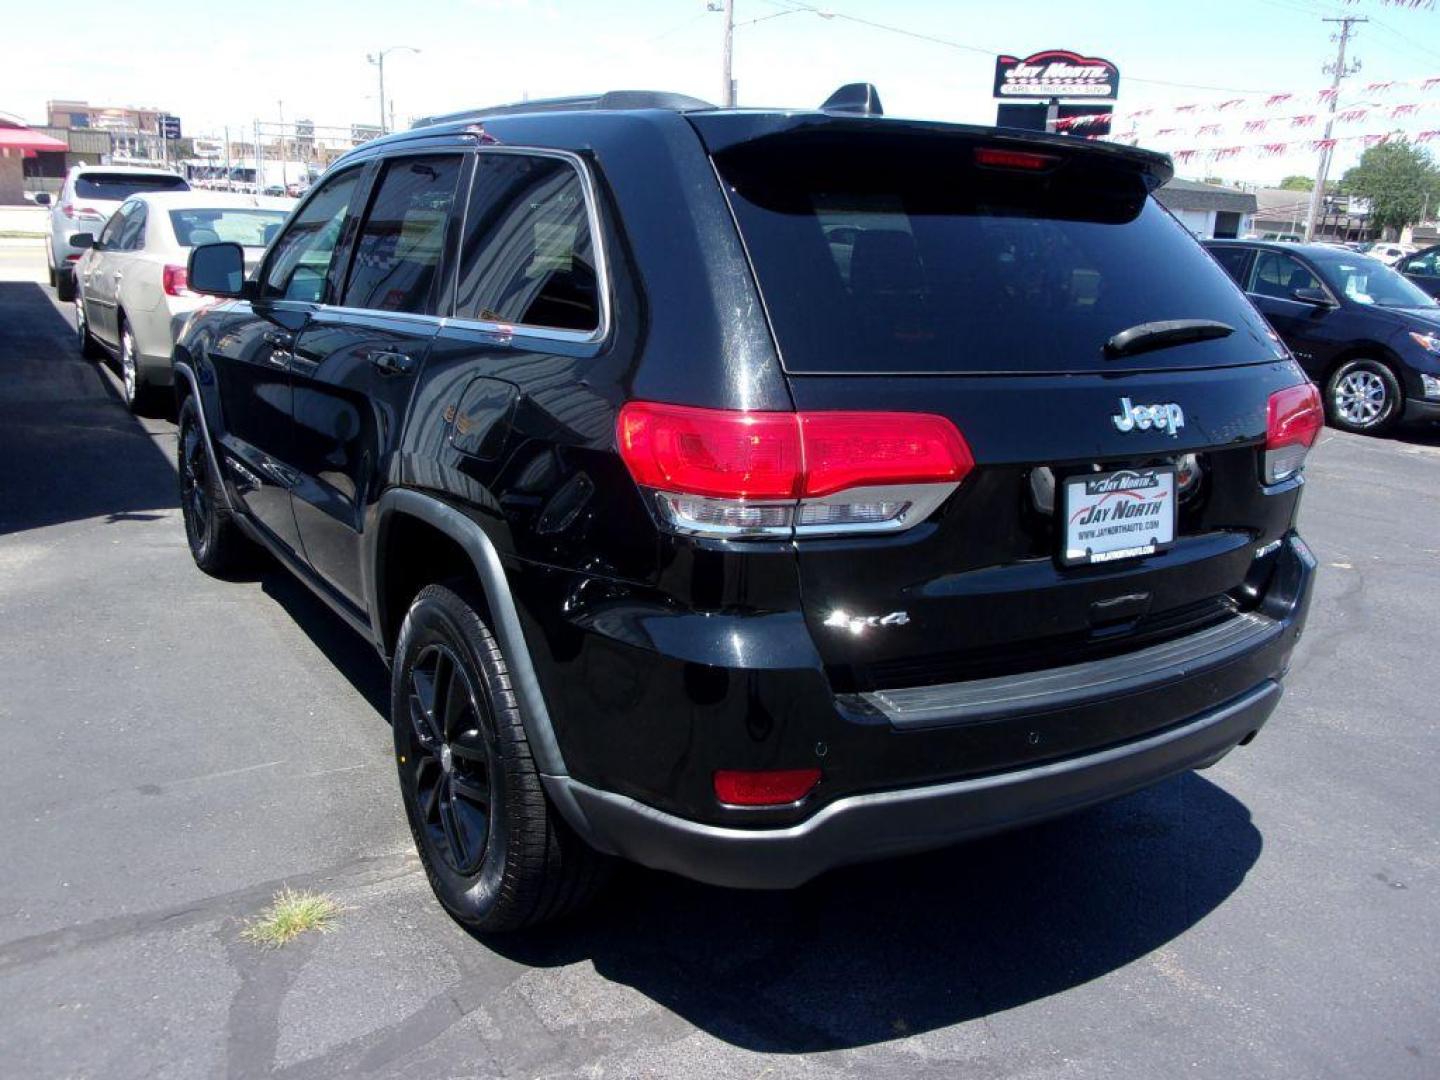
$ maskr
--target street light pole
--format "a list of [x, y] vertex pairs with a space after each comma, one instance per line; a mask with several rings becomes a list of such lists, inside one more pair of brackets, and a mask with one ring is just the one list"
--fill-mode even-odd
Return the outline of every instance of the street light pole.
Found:
[[421, 50], [413, 47], [401, 45], [384, 48], [373, 54], [367, 54], [367, 60], [378, 67], [380, 128], [382, 136], [388, 132], [384, 72], [384, 59], [389, 53], [397, 51], [406, 51], [418, 54]]
[[723, 0], [724, 31], [722, 61], [723, 72], [722, 103], [725, 108], [732, 108], [736, 105], [733, 73], [734, 0]]
[[1365, 17], [1348, 16], [1337, 18], [1327, 18], [1321, 21], [1340, 23], [1337, 57], [1332, 68], [1327, 68], [1333, 75], [1328, 114], [1324, 132], [1319, 166], [1310, 198], [1304, 235], [1305, 242], [1310, 242], [1314, 236], [1317, 216], [1323, 204], [1324, 191], [1333, 152], [1331, 141], [1341, 82], [1348, 75], [1359, 69], [1357, 65], [1347, 69], [1345, 59], [1346, 49], [1354, 24], [1369, 22]]

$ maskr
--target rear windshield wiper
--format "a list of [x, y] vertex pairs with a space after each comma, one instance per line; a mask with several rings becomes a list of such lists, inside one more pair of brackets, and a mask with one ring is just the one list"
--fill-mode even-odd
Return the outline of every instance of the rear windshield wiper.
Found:
[[1116, 333], [1105, 344], [1104, 349], [1108, 357], [1120, 357], [1191, 342], [1221, 338], [1234, 333], [1234, 327], [1219, 321], [1204, 319], [1181, 319], [1142, 323]]

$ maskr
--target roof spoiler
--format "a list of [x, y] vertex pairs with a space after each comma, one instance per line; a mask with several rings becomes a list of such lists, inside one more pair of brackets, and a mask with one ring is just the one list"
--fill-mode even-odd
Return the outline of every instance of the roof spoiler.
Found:
[[873, 84], [865, 83], [851, 83], [841, 87], [828, 97], [820, 107], [821, 111], [873, 116], [883, 115], [883, 107], [877, 90]]

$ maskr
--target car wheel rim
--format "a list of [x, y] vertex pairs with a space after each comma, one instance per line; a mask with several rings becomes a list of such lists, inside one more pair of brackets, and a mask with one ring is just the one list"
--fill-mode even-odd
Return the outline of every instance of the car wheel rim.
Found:
[[493, 759], [488, 713], [482, 709], [469, 673], [448, 645], [434, 644], [422, 649], [410, 669], [407, 717], [397, 718], [397, 722], [406, 723], [410, 753], [402, 757], [429, 843], [459, 875], [469, 876], [479, 870], [488, 847], [491, 822]]
[[1359, 426], [1367, 426], [1377, 421], [1386, 411], [1388, 395], [1384, 381], [1375, 373], [1368, 371], [1351, 371], [1337, 383], [1334, 396], [1336, 410], [1347, 422]]
[[208, 464], [197, 425], [188, 418], [182, 428], [179, 442], [180, 454], [179, 468], [182, 512], [185, 522], [187, 537], [194, 551], [203, 552], [208, 543], [211, 527], [209, 492]]
[[121, 363], [126, 401], [133, 404], [136, 397], [138, 377], [137, 376], [133, 335], [127, 329], [122, 336], [122, 352]]

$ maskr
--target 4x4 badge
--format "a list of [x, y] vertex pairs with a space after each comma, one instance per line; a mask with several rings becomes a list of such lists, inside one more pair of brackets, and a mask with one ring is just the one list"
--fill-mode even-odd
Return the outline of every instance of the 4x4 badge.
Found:
[[1119, 412], [1111, 418], [1117, 429], [1122, 432], [1128, 432], [1135, 429], [1146, 430], [1152, 427], [1168, 431], [1173, 438], [1185, 424], [1183, 409], [1174, 402], [1152, 404], [1147, 406], [1133, 405], [1130, 398], [1122, 397]]

